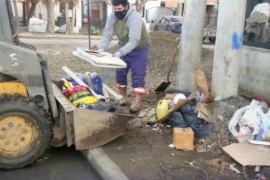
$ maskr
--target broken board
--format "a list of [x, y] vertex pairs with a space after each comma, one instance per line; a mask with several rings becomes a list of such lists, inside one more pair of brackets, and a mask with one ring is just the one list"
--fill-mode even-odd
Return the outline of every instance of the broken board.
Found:
[[103, 52], [99, 54], [101, 55], [97, 55], [98, 53], [89, 52], [89, 53], [79, 48], [77, 48], [76, 51], [73, 51], [73, 55], [74, 55], [90, 63], [94, 66], [106, 68], [126, 68], [126, 63], [122, 60], [121, 59], [116, 57], [112, 57], [112, 54], [111, 54], [107, 52]]

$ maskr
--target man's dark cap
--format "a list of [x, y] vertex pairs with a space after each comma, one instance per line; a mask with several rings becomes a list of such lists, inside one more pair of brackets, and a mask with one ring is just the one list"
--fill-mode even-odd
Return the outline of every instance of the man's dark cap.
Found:
[[129, 3], [128, 2], [127, 0], [112, 0], [113, 7], [114, 6], [122, 5], [125, 6]]

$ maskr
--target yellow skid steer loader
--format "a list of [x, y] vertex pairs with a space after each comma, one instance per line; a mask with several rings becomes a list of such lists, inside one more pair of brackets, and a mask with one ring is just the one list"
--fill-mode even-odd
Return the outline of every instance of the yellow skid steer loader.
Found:
[[47, 61], [45, 56], [36, 52], [33, 46], [20, 42], [18, 38], [19, 28], [18, 14], [15, 2], [11, 4], [10, 0], [1, 0], [0, 3], [0, 168], [4, 168], [8, 169], [22, 167], [31, 163], [41, 156], [48, 146], [57, 147], [65, 145], [70, 146], [74, 144], [77, 150], [82, 150], [90, 148], [98, 147], [124, 134], [129, 130], [134, 128], [139, 121], [133, 116], [123, 114], [76, 108], [71, 103], [62, 93], [60, 89], [52, 83], [47, 65]]

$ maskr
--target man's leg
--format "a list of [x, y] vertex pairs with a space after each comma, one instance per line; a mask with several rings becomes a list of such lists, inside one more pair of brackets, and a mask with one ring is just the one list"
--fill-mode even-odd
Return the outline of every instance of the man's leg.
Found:
[[140, 106], [142, 99], [142, 95], [145, 94], [145, 88], [144, 90], [145, 83], [145, 79], [147, 67], [148, 59], [149, 46], [148, 46], [143, 47], [143, 48], [135, 50], [128, 54], [131, 71], [131, 75], [132, 85], [135, 97], [132, 104], [130, 108], [130, 112], [138, 112], [140, 108]]
[[130, 66], [129, 68], [129, 63], [127, 61], [127, 57], [125, 56], [123, 56], [122, 59], [125, 63], [126, 61], [127, 66], [126, 68], [122, 68], [118, 69], [115, 70], [116, 79], [117, 87], [119, 92], [123, 97], [119, 102], [120, 105], [123, 106], [127, 105], [127, 76]]

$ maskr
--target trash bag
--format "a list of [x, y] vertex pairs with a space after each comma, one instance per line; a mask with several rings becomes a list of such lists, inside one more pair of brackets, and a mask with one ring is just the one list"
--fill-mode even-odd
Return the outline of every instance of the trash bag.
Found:
[[80, 108], [94, 110], [102, 111], [111, 112], [115, 112], [115, 111], [117, 107], [117, 103], [112, 102], [108, 102], [100, 101], [98, 102], [89, 104], [81, 103], [83, 104], [79, 104], [75, 107]]
[[171, 126], [172, 128], [177, 127], [185, 128], [188, 127], [188, 126], [185, 121], [183, 117], [181, 112], [178, 112], [176, 111], [172, 113], [170, 117], [171, 122]]
[[201, 122], [196, 121], [196, 123], [195, 123], [190, 126], [194, 132], [196, 138], [201, 138], [206, 137], [210, 134], [211, 134], [212, 131], [214, 126], [210, 123], [206, 121], [202, 120], [201, 121]]
[[194, 111], [197, 103], [198, 102], [194, 99], [188, 103], [182, 106], [179, 110], [172, 113], [170, 118], [171, 122], [171, 126], [172, 128], [177, 127], [185, 128], [187, 127], [191, 127], [193, 131], [196, 138], [202, 138], [207, 136], [211, 133], [213, 129], [213, 125], [206, 121], [202, 119], [197, 117], [197, 113]]
[[197, 117], [198, 113], [195, 112], [195, 108], [197, 104], [196, 100], [194, 99], [191, 100], [191, 101], [184, 105], [180, 107], [179, 111], [181, 112], [185, 121], [188, 126], [190, 126], [195, 123], [194, 122], [198, 121], [202, 121]]

